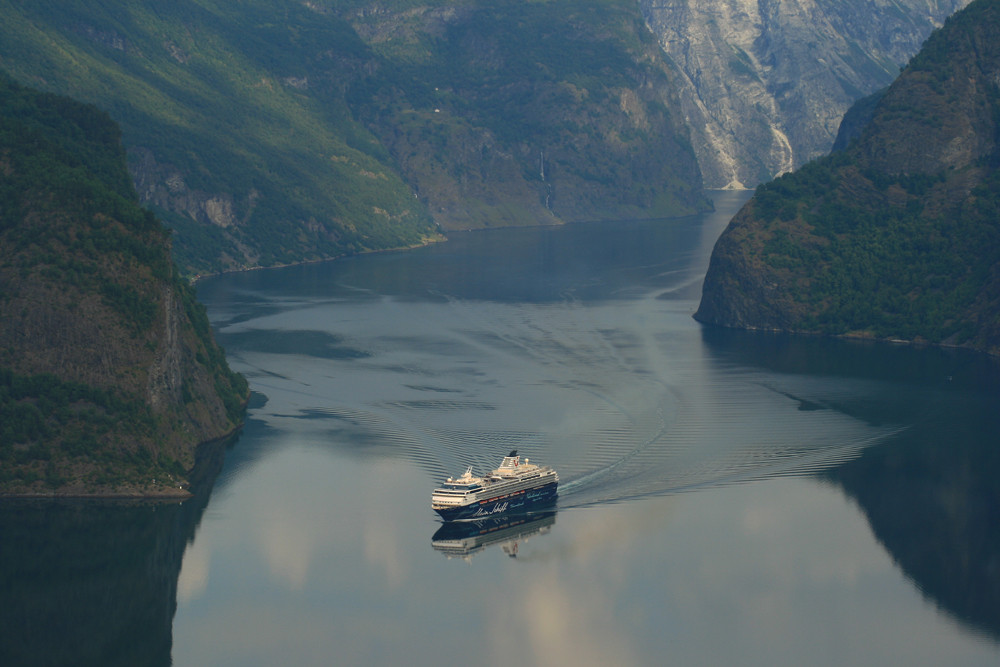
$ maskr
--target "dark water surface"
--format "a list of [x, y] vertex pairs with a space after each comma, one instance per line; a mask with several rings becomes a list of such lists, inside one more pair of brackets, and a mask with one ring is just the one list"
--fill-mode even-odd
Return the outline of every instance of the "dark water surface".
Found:
[[[712, 245], [744, 195], [717, 194], [717, 213], [690, 219], [459, 234], [437, 247], [212, 279], [198, 287], [232, 365], [249, 378], [255, 396], [245, 432], [228, 454], [210, 497], [176, 506], [84, 510], [77, 506], [0, 505], [0, 580], [3, 586], [0, 665], [51, 653], [52, 661], [21, 664], [342, 665], [518, 664], [539, 665], [992, 665], [1000, 663], [1000, 377], [996, 363], [969, 353], [705, 329], [692, 320]], [[513, 448], [560, 471], [562, 483], [557, 511], [461, 531], [442, 526], [428, 506], [433, 486], [470, 465], [485, 473]], [[96, 659], [77, 664], [55, 649], [55, 636], [68, 636]]]

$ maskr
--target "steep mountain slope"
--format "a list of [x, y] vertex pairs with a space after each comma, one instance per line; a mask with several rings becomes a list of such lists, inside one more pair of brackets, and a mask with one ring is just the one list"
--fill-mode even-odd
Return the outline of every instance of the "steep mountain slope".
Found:
[[180, 266], [197, 273], [310, 260], [375, 249], [415, 245], [436, 237], [432, 221], [388, 161], [384, 148], [349, 115], [340, 91], [373, 57], [345, 23], [290, 0], [263, 0], [235, 3], [219, 0], [107, 3], [96, 0], [41, 0], [29, 3], [0, 0], [0, 64], [23, 83], [99, 105], [121, 125], [129, 156], [129, 167], [141, 199], [175, 229], [175, 250]]
[[508, 0], [399, 0], [381, 4], [366, 0], [242, 0], [141, 1], [111, 6], [98, 0], [0, 1], [0, 64], [23, 83], [99, 105], [122, 126], [132, 176], [141, 198], [175, 230], [175, 253], [184, 271], [198, 273], [305, 261], [376, 249], [412, 246], [440, 238], [439, 229], [688, 213], [705, 207], [698, 169], [675, 97], [673, 75], [632, 0], [556, 0], [539, 4]]
[[842, 117], [854, 100], [889, 85], [934, 27], [970, 0], [640, 0], [642, 9], [667, 54], [683, 74], [681, 96], [706, 187], [753, 187], [828, 152]]
[[562, 0], [534, 3], [511, 0], [439, 1], [435, 2], [374, 4], [331, 2], [382, 59], [380, 69], [353, 92], [352, 105], [386, 147], [437, 220], [446, 229], [573, 220], [666, 216], [693, 212], [708, 207], [701, 194], [701, 178], [679, 109], [675, 76], [632, 0]]
[[932, 35], [901, 76], [877, 102], [868, 125], [848, 148], [761, 187], [722, 235], [714, 250], [696, 318], [704, 322], [741, 327], [922, 340], [1000, 352], [1000, 1], [976, 0]]
[[171, 261], [168, 233], [152, 214], [140, 207], [126, 169], [119, 128], [101, 111], [66, 98], [26, 89], [0, 74], [0, 494], [179, 494], [195, 466], [199, 444], [230, 434], [239, 425], [248, 390], [244, 379], [228, 370], [222, 350], [213, 342], [204, 309], [195, 301], [193, 290], [179, 279]]

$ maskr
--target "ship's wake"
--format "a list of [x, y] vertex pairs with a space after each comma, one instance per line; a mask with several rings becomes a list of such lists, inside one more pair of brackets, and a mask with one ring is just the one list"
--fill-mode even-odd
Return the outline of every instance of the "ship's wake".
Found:
[[223, 336], [242, 336], [238, 349], [230, 348], [231, 363], [247, 375], [255, 389], [267, 395], [268, 406], [257, 415], [274, 428], [294, 429], [302, 439], [368, 456], [404, 457], [426, 472], [430, 486], [469, 467], [486, 473], [512, 448], [538, 463], [554, 466], [561, 476], [559, 507], [583, 506], [782, 475], [808, 475], [840, 463], [898, 430], [897, 426], [869, 424], [848, 406], [884, 389], [858, 380], [783, 374], [726, 363], [711, 355], [687, 311], [690, 304], [651, 297], [582, 304], [569, 292], [561, 302], [546, 304], [510, 304], [442, 298], [438, 304], [387, 299], [338, 304], [334, 323], [327, 303], [280, 314], [283, 328], [326, 331], [331, 341], [324, 359], [250, 344], [255, 327], [272, 328], [275, 322], [241, 321], [220, 329]]

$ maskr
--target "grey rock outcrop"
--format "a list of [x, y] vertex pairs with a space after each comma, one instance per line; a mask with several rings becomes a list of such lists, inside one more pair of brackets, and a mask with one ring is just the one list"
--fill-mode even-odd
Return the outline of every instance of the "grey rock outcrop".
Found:
[[748, 188], [791, 170], [829, 151], [844, 113], [855, 100], [887, 86], [919, 48], [931, 31], [970, 0], [675, 0], [640, 0], [645, 17], [681, 74], [684, 111], [706, 187]]
[[[183, 215], [200, 223], [226, 228], [246, 222], [236, 215], [233, 196], [226, 192], [209, 193], [187, 187], [182, 169], [175, 166], [158, 162], [152, 150], [140, 147], [129, 149], [129, 169], [138, 192], [143, 202], [161, 209]], [[252, 193], [247, 198], [246, 209], [251, 212], [256, 196]]]

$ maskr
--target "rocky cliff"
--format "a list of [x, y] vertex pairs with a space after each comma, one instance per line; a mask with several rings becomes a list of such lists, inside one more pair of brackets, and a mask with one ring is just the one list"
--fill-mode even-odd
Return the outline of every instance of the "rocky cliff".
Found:
[[707, 187], [753, 187], [829, 152], [842, 116], [855, 100], [889, 85], [934, 27], [969, 1], [963, 0], [639, 0], [644, 13], [664, 50], [679, 70], [684, 115], [692, 131], [692, 140]]
[[203, 308], [195, 301], [193, 290], [178, 278], [170, 256], [169, 233], [153, 215], [140, 207], [128, 175], [118, 127], [102, 111], [69, 99], [24, 88], [4, 76], [0, 76], [0, 477], [0, 494], [55, 495], [175, 495], [185, 493], [202, 443], [231, 434], [241, 421], [247, 390], [245, 380], [229, 371], [222, 350], [214, 343]]
[[1000, 2], [977, 0], [935, 32], [895, 83], [876, 101], [870, 120], [849, 147], [761, 187], [725, 231], [714, 249], [696, 319], [726, 326], [928, 341], [1000, 353]]

